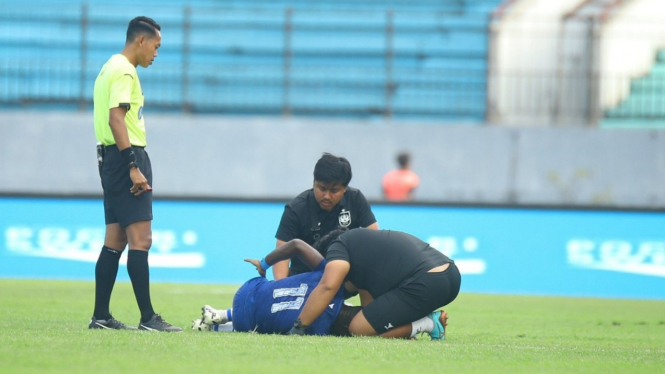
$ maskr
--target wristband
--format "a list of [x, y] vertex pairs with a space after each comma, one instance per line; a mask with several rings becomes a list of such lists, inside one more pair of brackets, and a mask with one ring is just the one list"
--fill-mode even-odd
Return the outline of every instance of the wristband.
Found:
[[302, 321], [298, 317], [294, 322], [293, 326], [287, 334], [290, 335], [304, 335], [306, 330], [308, 326], [302, 324]]
[[133, 161], [128, 164], [128, 169], [136, 168], [139, 169], [139, 165], [137, 161]]
[[121, 156], [122, 156], [126, 166], [128, 166], [133, 163], [136, 163], [136, 159], [133, 148], [131, 146], [121, 151], [120, 152]]
[[267, 271], [270, 267], [270, 266], [265, 260], [265, 258], [264, 258], [260, 260], [260, 265], [264, 271]]

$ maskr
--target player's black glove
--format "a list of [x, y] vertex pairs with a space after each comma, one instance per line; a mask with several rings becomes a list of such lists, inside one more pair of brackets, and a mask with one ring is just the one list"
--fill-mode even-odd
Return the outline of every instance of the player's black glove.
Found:
[[300, 318], [299, 318], [294, 321], [294, 324], [287, 334], [288, 335], [304, 335], [305, 331], [308, 326], [302, 324]]

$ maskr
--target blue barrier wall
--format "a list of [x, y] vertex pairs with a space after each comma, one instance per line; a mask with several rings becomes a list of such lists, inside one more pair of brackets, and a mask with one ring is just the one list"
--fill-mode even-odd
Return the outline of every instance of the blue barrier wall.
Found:
[[[665, 299], [665, 213], [442, 207], [375, 205], [374, 210], [381, 228], [410, 232], [454, 258], [463, 273], [462, 292]], [[152, 279], [157, 282], [240, 283], [256, 275], [251, 266], [242, 262], [245, 257], [261, 258], [275, 245], [274, 235], [283, 207], [282, 203], [156, 201], [154, 206], [153, 243], [150, 258]], [[103, 242], [104, 228], [102, 202], [97, 200], [0, 198], [0, 277], [92, 280], [96, 258]], [[129, 280], [122, 267], [118, 279]]]

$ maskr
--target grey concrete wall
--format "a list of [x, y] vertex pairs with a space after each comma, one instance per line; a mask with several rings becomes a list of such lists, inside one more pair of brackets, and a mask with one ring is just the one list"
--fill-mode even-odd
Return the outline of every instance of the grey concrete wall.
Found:
[[[334, 120], [168, 115], [146, 115], [148, 134], [148, 150], [153, 164], [155, 196], [288, 199], [312, 185], [313, 166], [323, 151], [347, 157], [352, 164], [354, 175], [351, 185], [361, 189], [370, 200], [381, 200], [380, 180], [383, 174], [395, 166], [396, 152], [407, 150], [413, 154], [413, 169], [421, 176], [421, 185], [417, 191], [417, 201], [430, 202], [567, 205], [652, 208], [665, 208], [665, 133], [652, 130], [603, 130], [579, 128], [514, 128], [406, 123], [392, 123]], [[96, 167], [92, 113], [0, 111], [0, 194], [102, 194]]]

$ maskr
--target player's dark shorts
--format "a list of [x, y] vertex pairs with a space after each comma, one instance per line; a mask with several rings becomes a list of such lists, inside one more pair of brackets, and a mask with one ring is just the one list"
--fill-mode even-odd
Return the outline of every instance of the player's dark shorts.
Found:
[[253, 308], [254, 302], [254, 290], [262, 283], [267, 281], [267, 279], [262, 277], [257, 277], [251, 279], [243, 284], [236, 293], [233, 300], [233, 320], [232, 320], [234, 331], [243, 332], [253, 331], [256, 327]]
[[406, 280], [396, 288], [378, 297], [361, 310], [372, 327], [380, 334], [385, 332], [392, 328], [411, 323], [452, 302], [458, 295], [461, 283], [461, 277], [458, 269], [452, 261], [448, 268], [442, 272], [434, 273], [424, 273], [413, 277]]
[[[153, 195], [151, 191], [147, 191], [138, 196], [134, 196], [129, 190], [133, 185], [129, 175], [129, 170], [116, 145], [103, 147], [102, 161], [99, 165], [99, 169], [104, 195], [105, 224], [119, 223], [123, 228], [135, 222], [153, 220], [152, 205]], [[152, 171], [149, 156], [143, 147], [133, 147], [133, 149], [140, 170], [147, 180], [149, 185], [152, 186]]]

